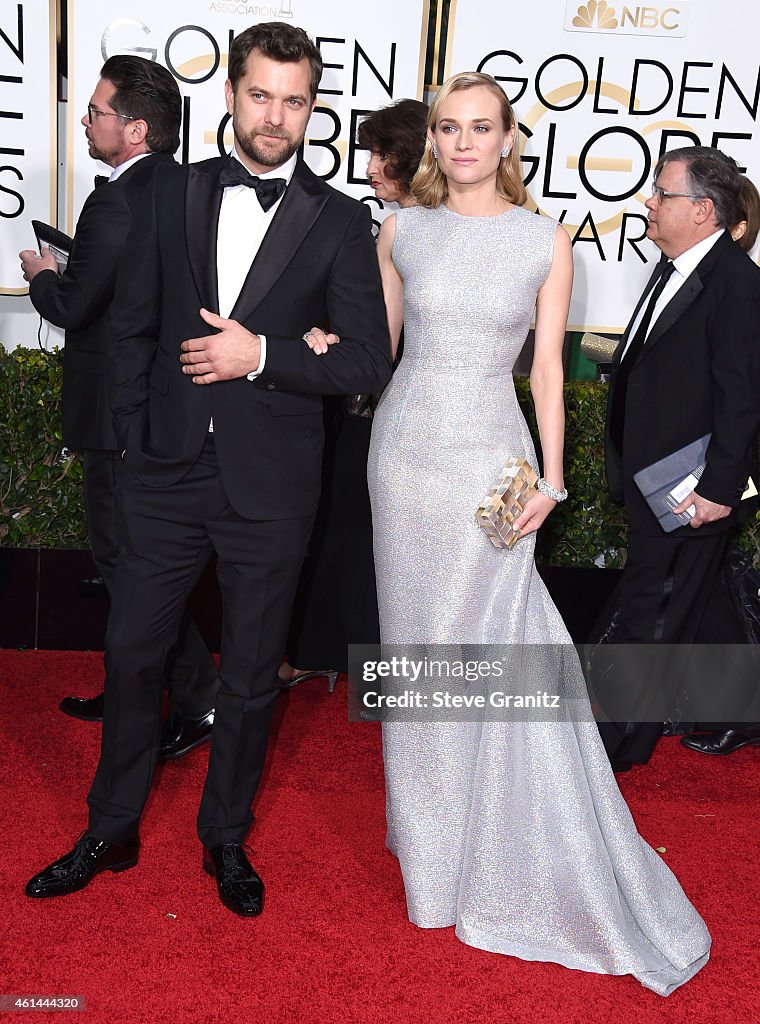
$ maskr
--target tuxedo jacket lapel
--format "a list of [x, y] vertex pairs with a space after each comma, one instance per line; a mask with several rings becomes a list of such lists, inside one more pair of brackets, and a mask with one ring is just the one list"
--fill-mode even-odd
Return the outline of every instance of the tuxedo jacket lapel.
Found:
[[620, 363], [629, 338], [632, 327], [635, 322], [639, 312], [649, 297], [651, 291], [660, 273], [659, 263], [652, 273], [646, 287], [643, 291], [634, 309], [624, 333], [621, 338], [620, 342], [614, 351], [611, 365], [613, 369], [617, 368]]
[[691, 304], [703, 288], [697, 269], [689, 276], [662, 312], [652, 327], [639, 359], [643, 359], [665, 332], [671, 328]]
[[707, 279], [720, 259], [721, 253], [725, 251], [725, 247], [736, 245], [728, 232], [724, 233], [706, 254], [676, 293], [673, 298], [663, 310], [652, 328], [639, 358], [639, 362], [644, 359], [663, 335], [673, 327], [701, 292]]
[[191, 271], [201, 303], [208, 310], [218, 313], [219, 309], [217, 274], [217, 231], [223, 190], [218, 186], [218, 177], [223, 161], [213, 160], [200, 165], [189, 166], [185, 202], [185, 225], [188, 255]]
[[299, 158], [291, 181], [267, 231], [257, 254], [249, 270], [240, 293], [230, 314], [230, 318], [243, 322], [259, 305], [293, 258], [327, 201], [329, 193]]

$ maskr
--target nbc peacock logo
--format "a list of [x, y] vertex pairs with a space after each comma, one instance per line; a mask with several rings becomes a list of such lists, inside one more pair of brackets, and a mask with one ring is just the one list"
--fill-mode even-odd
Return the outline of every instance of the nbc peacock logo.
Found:
[[682, 37], [687, 34], [687, 30], [691, 0], [644, 0], [644, 4], [615, 0], [614, 5], [604, 0], [586, 0], [579, 4], [579, 0], [565, 0], [565, 14], [564, 27], [565, 31], [603, 34], [610, 33], [625, 35], [647, 35], [665, 37]]
[[617, 29], [619, 24], [615, 10], [604, 0], [588, 0], [588, 2], [579, 6], [576, 15], [572, 20], [572, 24], [575, 28], [584, 29], [597, 28], [597, 30], [612, 30]]

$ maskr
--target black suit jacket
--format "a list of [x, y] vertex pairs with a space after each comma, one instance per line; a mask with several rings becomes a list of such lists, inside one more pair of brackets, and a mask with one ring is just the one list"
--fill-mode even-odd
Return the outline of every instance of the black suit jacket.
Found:
[[[619, 363], [630, 329], [630, 324], [615, 354], [609, 390], [606, 436], [606, 461], [609, 490], [613, 499], [625, 505], [631, 525], [642, 532], [663, 537], [661, 529], [633, 481], [633, 474], [711, 431], [704, 473], [696, 489], [706, 499], [735, 507], [729, 518], [699, 528], [683, 527], [673, 533], [692, 537], [725, 530], [756, 507], [754, 501], [739, 502], [749, 476], [759, 483], [756, 438], [760, 424], [760, 271], [726, 232], [720, 237], [659, 316], [628, 379], [622, 458], [610, 438], [610, 412]], [[631, 322], [653, 286], [654, 274], [638, 305]]]
[[[213, 417], [215, 445], [226, 493], [237, 513], [247, 518], [289, 518], [312, 513], [318, 503], [323, 440], [322, 395], [379, 391], [391, 376], [390, 342], [369, 212], [365, 206], [327, 186], [300, 159], [230, 316], [251, 331], [267, 335], [265, 371], [253, 382], [243, 378], [201, 386], [181, 372], [180, 347], [184, 340], [215, 333], [199, 316], [201, 307], [218, 313], [216, 266], [217, 228], [222, 195], [217, 179], [226, 157], [184, 167], [170, 167], [155, 176], [149, 201], [137, 224], [120, 272], [113, 326], [116, 339], [112, 399], [118, 436], [126, 449], [126, 466], [149, 486], [167, 486], [180, 479], [198, 457]], [[301, 337], [310, 327], [328, 324], [342, 339], [325, 356], [315, 357]]]
[[118, 446], [113, 429], [113, 417], [108, 400], [108, 359], [112, 345], [108, 315], [113, 297], [118, 268], [140, 201], [156, 167], [174, 161], [170, 154], [153, 154], [140, 159], [115, 180], [95, 190], [88, 196], [78, 220], [71, 254], [65, 271], [60, 275], [51, 270], [39, 272], [30, 284], [30, 299], [43, 318], [65, 330], [64, 369], [62, 407], [63, 443], [71, 448], [116, 450]]

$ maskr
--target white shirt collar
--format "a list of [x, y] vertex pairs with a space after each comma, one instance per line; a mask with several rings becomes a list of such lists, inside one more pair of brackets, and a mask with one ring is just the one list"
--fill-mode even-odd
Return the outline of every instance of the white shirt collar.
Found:
[[[285, 178], [286, 182], [289, 184], [294, 172], [297, 161], [297, 154], [294, 154], [283, 164], [257, 176], [262, 179], [273, 178]], [[237, 160], [251, 173], [238, 154], [234, 145], [230, 155]]]
[[672, 261], [675, 268], [681, 276], [685, 279], [693, 272], [704, 257], [710, 250], [724, 232], [725, 228], [720, 228], [683, 253]]
[[116, 166], [112, 171], [109, 177], [109, 182], [113, 182], [131, 166], [142, 159], [153, 154], [150, 152], [144, 152], [146, 153], [141, 153]]

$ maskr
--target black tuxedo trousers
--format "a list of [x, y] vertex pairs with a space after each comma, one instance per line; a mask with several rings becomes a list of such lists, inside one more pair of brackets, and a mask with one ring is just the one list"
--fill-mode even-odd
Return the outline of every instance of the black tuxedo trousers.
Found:
[[[110, 597], [113, 593], [120, 542], [119, 519], [117, 513], [117, 480], [121, 470], [121, 457], [119, 452], [86, 449], [82, 452], [84, 476], [84, 492], [88, 532], [93, 560]], [[213, 708], [219, 682], [214, 662], [195, 622], [186, 613], [182, 619], [176, 641], [169, 653], [164, 675], [165, 685], [169, 692], [169, 706], [171, 712], [186, 718], [200, 718]]]
[[208, 772], [198, 817], [198, 835], [206, 847], [244, 840], [252, 822], [250, 806], [262, 772], [271, 717], [280, 686], [277, 673], [285, 646], [290, 611], [314, 516], [258, 521], [243, 519], [231, 508], [220, 475], [212, 433], [196, 462], [181, 481], [165, 488], [148, 487], [123, 466], [120, 484], [121, 546], [106, 645], [108, 685], [106, 691], [101, 758], [89, 796], [89, 832], [108, 842], [122, 842], [137, 836], [139, 819], [150, 790], [160, 737], [163, 666], [176, 637], [186, 600], [214, 550], [217, 555], [217, 574], [225, 610], [220, 675], [224, 681], [217, 694]]
[[[628, 556], [617, 603], [618, 623], [614, 635], [613, 668], [599, 687], [602, 706], [627, 706], [638, 711], [635, 722], [600, 722], [601, 736], [611, 759], [646, 764], [663, 732], [663, 721], [653, 721], [652, 707], [671, 715], [676, 712], [691, 722], [695, 707], [704, 709], [712, 699], [717, 718], [740, 716], [753, 698], [756, 687], [754, 674], [736, 654], [745, 640], [721, 573], [729, 532], [700, 536], [696, 529], [691, 537], [651, 536], [631, 528], [628, 540]], [[644, 658], [627, 649], [631, 644], [647, 644]], [[596, 670], [603, 671], [604, 653]]]

